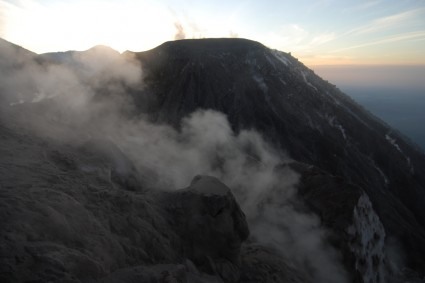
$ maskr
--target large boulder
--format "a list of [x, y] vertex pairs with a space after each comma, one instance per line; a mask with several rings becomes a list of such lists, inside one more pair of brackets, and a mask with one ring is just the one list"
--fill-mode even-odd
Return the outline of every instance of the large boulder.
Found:
[[204, 176], [196, 176], [187, 188], [170, 193], [166, 198], [165, 203], [173, 221], [172, 225], [177, 233], [182, 239], [181, 254], [193, 261], [198, 268], [202, 271], [211, 274], [217, 274], [226, 282], [238, 282], [240, 274], [240, 254], [242, 242], [247, 239], [249, 232], [245, 216], [235, 199], [229, 188], [214, 177]]

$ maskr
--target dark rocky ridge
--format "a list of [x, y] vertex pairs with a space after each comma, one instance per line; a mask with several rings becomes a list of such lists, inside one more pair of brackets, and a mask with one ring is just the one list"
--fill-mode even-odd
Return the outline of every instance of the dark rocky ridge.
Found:
[[[17, 122], [24, 112], [28, 121], [54, 106], [54, 100], [35, 104], [25, 104], [11, 109], [7, 103], [0, 106], [1, 164], [0, 174], [1, 204], [1, 275], [5, 282], [24, 282], [28, 280], [82, 282], [104, 281], [113, 282], [315, 282], [305, 270], [300, 270], [277, 251], [262, 245], [251, 238], [245, 243], [248, 233], [244, 217], [228, 188], [210, 177], [197, 178], [187, 189], [169, 193], [150, 190], [149, 177], [158, 178], [148, 170], [137, 172], [130, 159], [114, 144], [103, 140], [70, 145], [40, 137]], [[379, 282], [408, 280], [390, 272], [388, 278], [381, 278], [381, 268], [388, 268], [382, 244], [393, 237], [404, 244], [407, 266], [422, 275], [424, 268], [423, 182], [424, 156], [389, 128], [364, 111], [334, 87], [316, 76], [289, 54], [271, 50], [258, 43], [241, 39], [208, 39], [169, 42], [144, 53], [126, 53], [124, 57], [135, 55], [143, 64], [144, 86], [124, 85], [126, 92], [131, 94], [137, 107], [128, 115], [148, 113], [152, 120], [181, 127], [181, 119], [198, 108], [213, 109], [226, 113], [235, 132], [249, 127], [256, 129], [283, 151], [287, 151], [295, 161], [288, 165], [302, 176], [298, 187], [301, 198], [298, 209], [316, 213], [329, 231], [328, 241], [340, 251], [351, 282]], [[78, 69], [73, 52], [39, 55], [24, 53], [41, 66], [63, 65]], [[284, 187], [278, 187], [258, 205], [279, 204]], [[50, 121], [48, 126], [63, 128], [71, 135], [78, 131], [69, 126]], [[282, 175], [288, 163], [275, 169], [277, 175]], [[96, 91], [102, 94], [109, 91], [107, 86]], [[96, 95], [94, 99], [103, 99], [103, 95]], [[2, 73], [11, 71], [2, 66]], [[22, 63], [7, 66], [14, 68]]]
[[135, 54], [144, 66], [146, 88], [141, 92], [132, 93], [142, 110], [148, 108], [155, 120], [172, 124], [178, 127], [181, 119], [198, 108], [213, 109], [225, 113], [234, 129], [254, 128], [296, 160], [316, 166], [333, 175], [339, 176], [365, 190], [369, 196], [388, 234], [401, 240], [407, 251], [409, 266], [418, 270], [425, 270], [425, 181], [425, 155], [416, 147], [411, 145], [395, 131], [362, 108], [331, 84], [323, 80], [289, 54], [269, 49], [258, 43], [243, 39], [207, 39], [168, 42], [152, 50]]

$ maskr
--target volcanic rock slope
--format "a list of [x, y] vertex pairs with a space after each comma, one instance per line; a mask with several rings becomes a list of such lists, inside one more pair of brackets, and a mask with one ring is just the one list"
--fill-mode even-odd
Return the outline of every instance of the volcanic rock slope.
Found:
[[[156, 124], [169, 124], [178, 129], [185, 128], [181, 120], [198, 109], [210, 109], [225, 113], [236, 135], [247, 129], [255, 129], [278, 150], [274, 152], [284, 160], [293, 159], [271, 169], [279, 182], [284, 183], [288, 170], [296, 171], [301, 176], [297, 186], [299, 199], [291, 199], [299, 209], [317, 217], [326, 230], [326, 240], [338, 253], [339, 267], [345, 270], [340, 277], [317, 272], [318, 265], [301, 265], [275, 246], [266, 244], [259, 239], [258, 229], [270, 210], [285, 218], [287, 202], [283, 185], [259, 194], [255, 206], [264, 215], [255, 219], [238, 188], [232, 188], [234, 194], [219, 180], [206, 176], [196, 176], [185, 190], [160, 190], [152, 188], [163, 172], [138, 167], [132, 154], [124, 150], [119, 140], [114, 140], [119, 146], [87, 125], [68, 124], [59, 116], [50, 115], [55, 105], [55, 97], [35, 103], [22, 103], [7, 92], [33, 91], [27, 77], [21, 77], [18, 86], [10, 87], [11, 82], [2, 80], [0, 114], [0, 214], [2, 226], [0, 233], [0, 277], [2, 282], [341, 282], [394, 282], [419, 280], [425, 276], [425, 158], [422, 152], [407, 142], [401, 135], [367, 112], [331, 84], [321, 79], [289, 54], [267, 48], [259, 43], [242, 39], [204, 39], [169, 42], [147, 52], [122, 54], [123, 58], [136, 57], [143, 69], [143, 82], [136, 85], [120, 83], [119, 88], [97, 85], [93, 99], [102, 100], [108, 91], [130, 96], [133, 106], [127, 115], [132, 119], [147, 117]], [[9, 78], [30, 63], [31, 67], [65, 66], [74, 72], [87, 72], [74, 58], [95, 51], [58, 53], [38, 55], [1, 40], [1, 78]], [[257, 160], [254, 149], [246, 148], [247, 166], [259, 171], [268, 166]], [[42, 132], [30, 122], [41, 117], [45, 127]], [[115, 51], [105, 50], [109, 55], [120, 56]], [[108, 108], [101, 108], [100, 114], [108, 114]], [[218, 168], [227, 161], [217, 160]], [[60, 132], [67, 139], [54, 137]]]
[[363, 109], [335, 86], [319, 77], [290, 54], [267, 48], [259, 43], [242, 39], [205, 39], [168, 42], [148, 52], [134, 53], [144, 66], [146, 88], [141, 92], [134, 91], [132, 95], [142, 110], [147, 108], [156, 121], [169, 123], [178, 127], [182, 118], [199, 108], [212, 109], [225, 113], [234, 129], [257, 129], [265, 137], [296, 161], [313, 165], [332, 175], [340, 177], [364, 190], [369, 197], [387, 233], [387, 239], [393, 237], [400, 241], [406, 250], [406, 259], [409, 266], [417, 270], [425, 270], [425, 155], [396, 131]]

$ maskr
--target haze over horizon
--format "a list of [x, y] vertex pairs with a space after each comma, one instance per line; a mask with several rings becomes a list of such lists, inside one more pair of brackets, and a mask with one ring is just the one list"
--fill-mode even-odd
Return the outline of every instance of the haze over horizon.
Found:
[[109, 46], [121, 52], [126, 50], [143, 51], [150, 49], [166, 41], [175, 39], [215, 37], [240, 37], [258, 41], [271, 48], [291, 53], [307, 66], [324, 65], [425, 65], [425, 2], [412, 0], [396, 1], [392, 0], [354, 1], [317, 0], [313, 1], [245, 1], [188, 1], [166, 0], [157, 1], [147, 0], [139, 1], [129, 0], [119, 1], [115, 0], [103, 1], [94, 0], [65, 2], [57, 0], [0, 0], [0, 37], [38, 53], [72, 50], [85, 50], [100, 44]]

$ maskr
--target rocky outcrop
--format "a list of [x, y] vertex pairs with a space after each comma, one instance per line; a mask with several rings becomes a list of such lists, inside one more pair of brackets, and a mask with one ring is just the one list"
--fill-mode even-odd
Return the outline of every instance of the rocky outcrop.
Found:
[[320, 217], [323, 224], [330, 232], [328, 237], [331, 244], [341, 252], [344, 264], [354, 282], [404, 282], [403, 275], [401, 271], [394, 267], [394, 256], [399, 258], [400, 254], [395, 255], [390, 242], [386, 236], [386, 232], [379, 217], [376, 213], [368, 195], [360, 188], [340, 177], [334, 176], [315, 167], [299, 163], [292, 163], [291, 167], [302, 175], [298, 187], [300, 196], [304, 199], [307, 206]]
[[188, 188], [171, 193], [165, 201], [167, 210], [170, 214], [172, 222], [172, 227], [181, 238], [183, 243], [181, 254], [191, 260], [203, 271], [207, 273], [219, 275], [225, 282], [238, 282], [239, 278], [241, 243], [246, 240], [249, 234], [248, 225], [244, 215], [229, 188], [222, 183], [217, 178], [206, 176], [196, 176], [193, 180]]
[[369, 198], [366, 194], [362, 194], [359, 199], [357, 204], [353, 212], [353, 224], [347, 229], [350, 239], [350, 247], [356, 258], [355, 268], [357, 272], [362, 278], [364, 282], [379, 283], [387, 282], [385, 266], [385, 253], [384, 249], [385, 243], [385, 230], [379, 218], [374, 211]]

